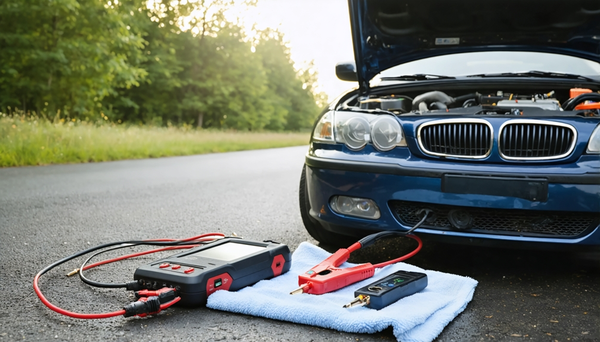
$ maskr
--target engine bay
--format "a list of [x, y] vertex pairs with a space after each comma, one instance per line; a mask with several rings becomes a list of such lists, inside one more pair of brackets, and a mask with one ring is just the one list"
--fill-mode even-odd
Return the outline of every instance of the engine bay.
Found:
[[500, 90], [485, 93], [475, 92], [451, 96], [449, 92], [437, 90], [419, 93], [412, 96], [394, 93], [382, 95], [372, 95], [367, 98], [347, 101], [344, 105], [353, 109], [372, 111], [383, 111], [397, 115], [438, 115], [442, 114], [457, 115], [544, 116], [576, 116], [595, 117], [600, 116], [600, 93], [584, 88], [572, 88], [568, 90], [568, 95], [558, 95], [553, 89], [546, 92], [525, 93], [509, 92]]

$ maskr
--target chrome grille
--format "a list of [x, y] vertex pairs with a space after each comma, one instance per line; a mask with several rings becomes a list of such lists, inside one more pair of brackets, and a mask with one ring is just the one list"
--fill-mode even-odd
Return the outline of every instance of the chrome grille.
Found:
[[442, 120], [424, 124], [419, 127], [418, 136], [418, 141], [421, 148], [425, 153], [437, 156], [472, 158], [484, 158], [491, 152], [493, 132], [491, 125], [487, 122], [483, 120], [459, 120]]
[[576, 130], [571, 126], [555, 122], [528, 120], [517, 120], [506, 123], [500, 130], [499, 143], [499, 150], [502, 157], [508, 159], [516, 159], [520, 160], [527, 159], [533, 160], [556, 159], [564, 157], [570, 154], [574, 149], [576, 138]]

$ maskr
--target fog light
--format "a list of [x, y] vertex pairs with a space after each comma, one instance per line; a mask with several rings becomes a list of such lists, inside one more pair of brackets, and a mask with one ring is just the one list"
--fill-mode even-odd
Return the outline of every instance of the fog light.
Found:
[[333, 211], [339, 214], [370, 219], [380, 219], [380, 212], [378, 207], [374, 201], [370, 199], [350, 197], [346, 196], [335, 196], [331, 198], [330, 204]]
[[473, 222], [473, 218], [471, 214], [464, 210], [454, 209], [449, 211], [448, 215], [448, 219], [453, 227], [457, 229], [462, 230], [468, 229], [472, 226]]

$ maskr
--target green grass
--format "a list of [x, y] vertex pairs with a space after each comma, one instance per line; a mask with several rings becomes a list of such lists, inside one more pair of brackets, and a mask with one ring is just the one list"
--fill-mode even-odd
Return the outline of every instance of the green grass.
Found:
[[205, 130], [199, 130], [188, 127], [153, 127], [117, 124], [104, 122], [92, 123], [83, 121], [59, 119], [53, 122], [33, 116], [23, 115], [9, 115], [0, 113], [0, 167], [94, 162], [200, 154], [293, 146], [308, 144], [309, 133], [244, 132]]

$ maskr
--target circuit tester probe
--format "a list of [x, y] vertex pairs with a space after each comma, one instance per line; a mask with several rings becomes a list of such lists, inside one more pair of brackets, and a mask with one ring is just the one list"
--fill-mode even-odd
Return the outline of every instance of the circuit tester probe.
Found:
[[403, 271], [398, 271], [376, 281], [355, 291], [354, 294], [356, 298], [348, 304], [344, 305], [344, 308], [348, 308], [360, 306], [365, 306], [369, 308], [379, 310], [403, 298], [416, 293], [426, 288], [428, 282], [426, 273]]
[[[268, 240], [261, 242], [245, 240], [234, 237], [225, 238], [222, 233], [210, 233], [180, 240], [167, 239], [123, 241], [104, 244], [79, 252], [55, 262], [38, 272], [34, 278], [33, 285], [35, 292], [45, 306], [56, 312], [73, 318], [92, 319], [120, 316], [129, 317], [134, 316], [143, 317], [156, 314], [177, 303], [187, 306], [196, 306], [205, 304], [208, 296], [219, 290], [236, 290], [255, 283], [263, 279], [275, 277], [288, 271], [291, 264], [291, 256], [288, 246]], [[80, 279], [88, 285], [107, 288], [123, 288], [134, 291], [137, 301], [130, 303], [118, 311], [95, 314], [78, 313], [65, 310], [49, 302], [40, 290], [39, 280], [42, 275], [59, 265], [73, 259], [94, 252], [80, 267], [67, 275], [79, 274]], [[189, 250], [141, 266], [134, 273], [134, 281], [123, 283], [103, 283], [88, 279], [83, 272], [91, 268], [129, 258], [159, 252], [189, 248]], [[140, 252], [98, 262], [88, 265], [91, 259], [100, 254], [117, 249], [139, 245], [148, 245], [160, 247], [148, 251]]]

